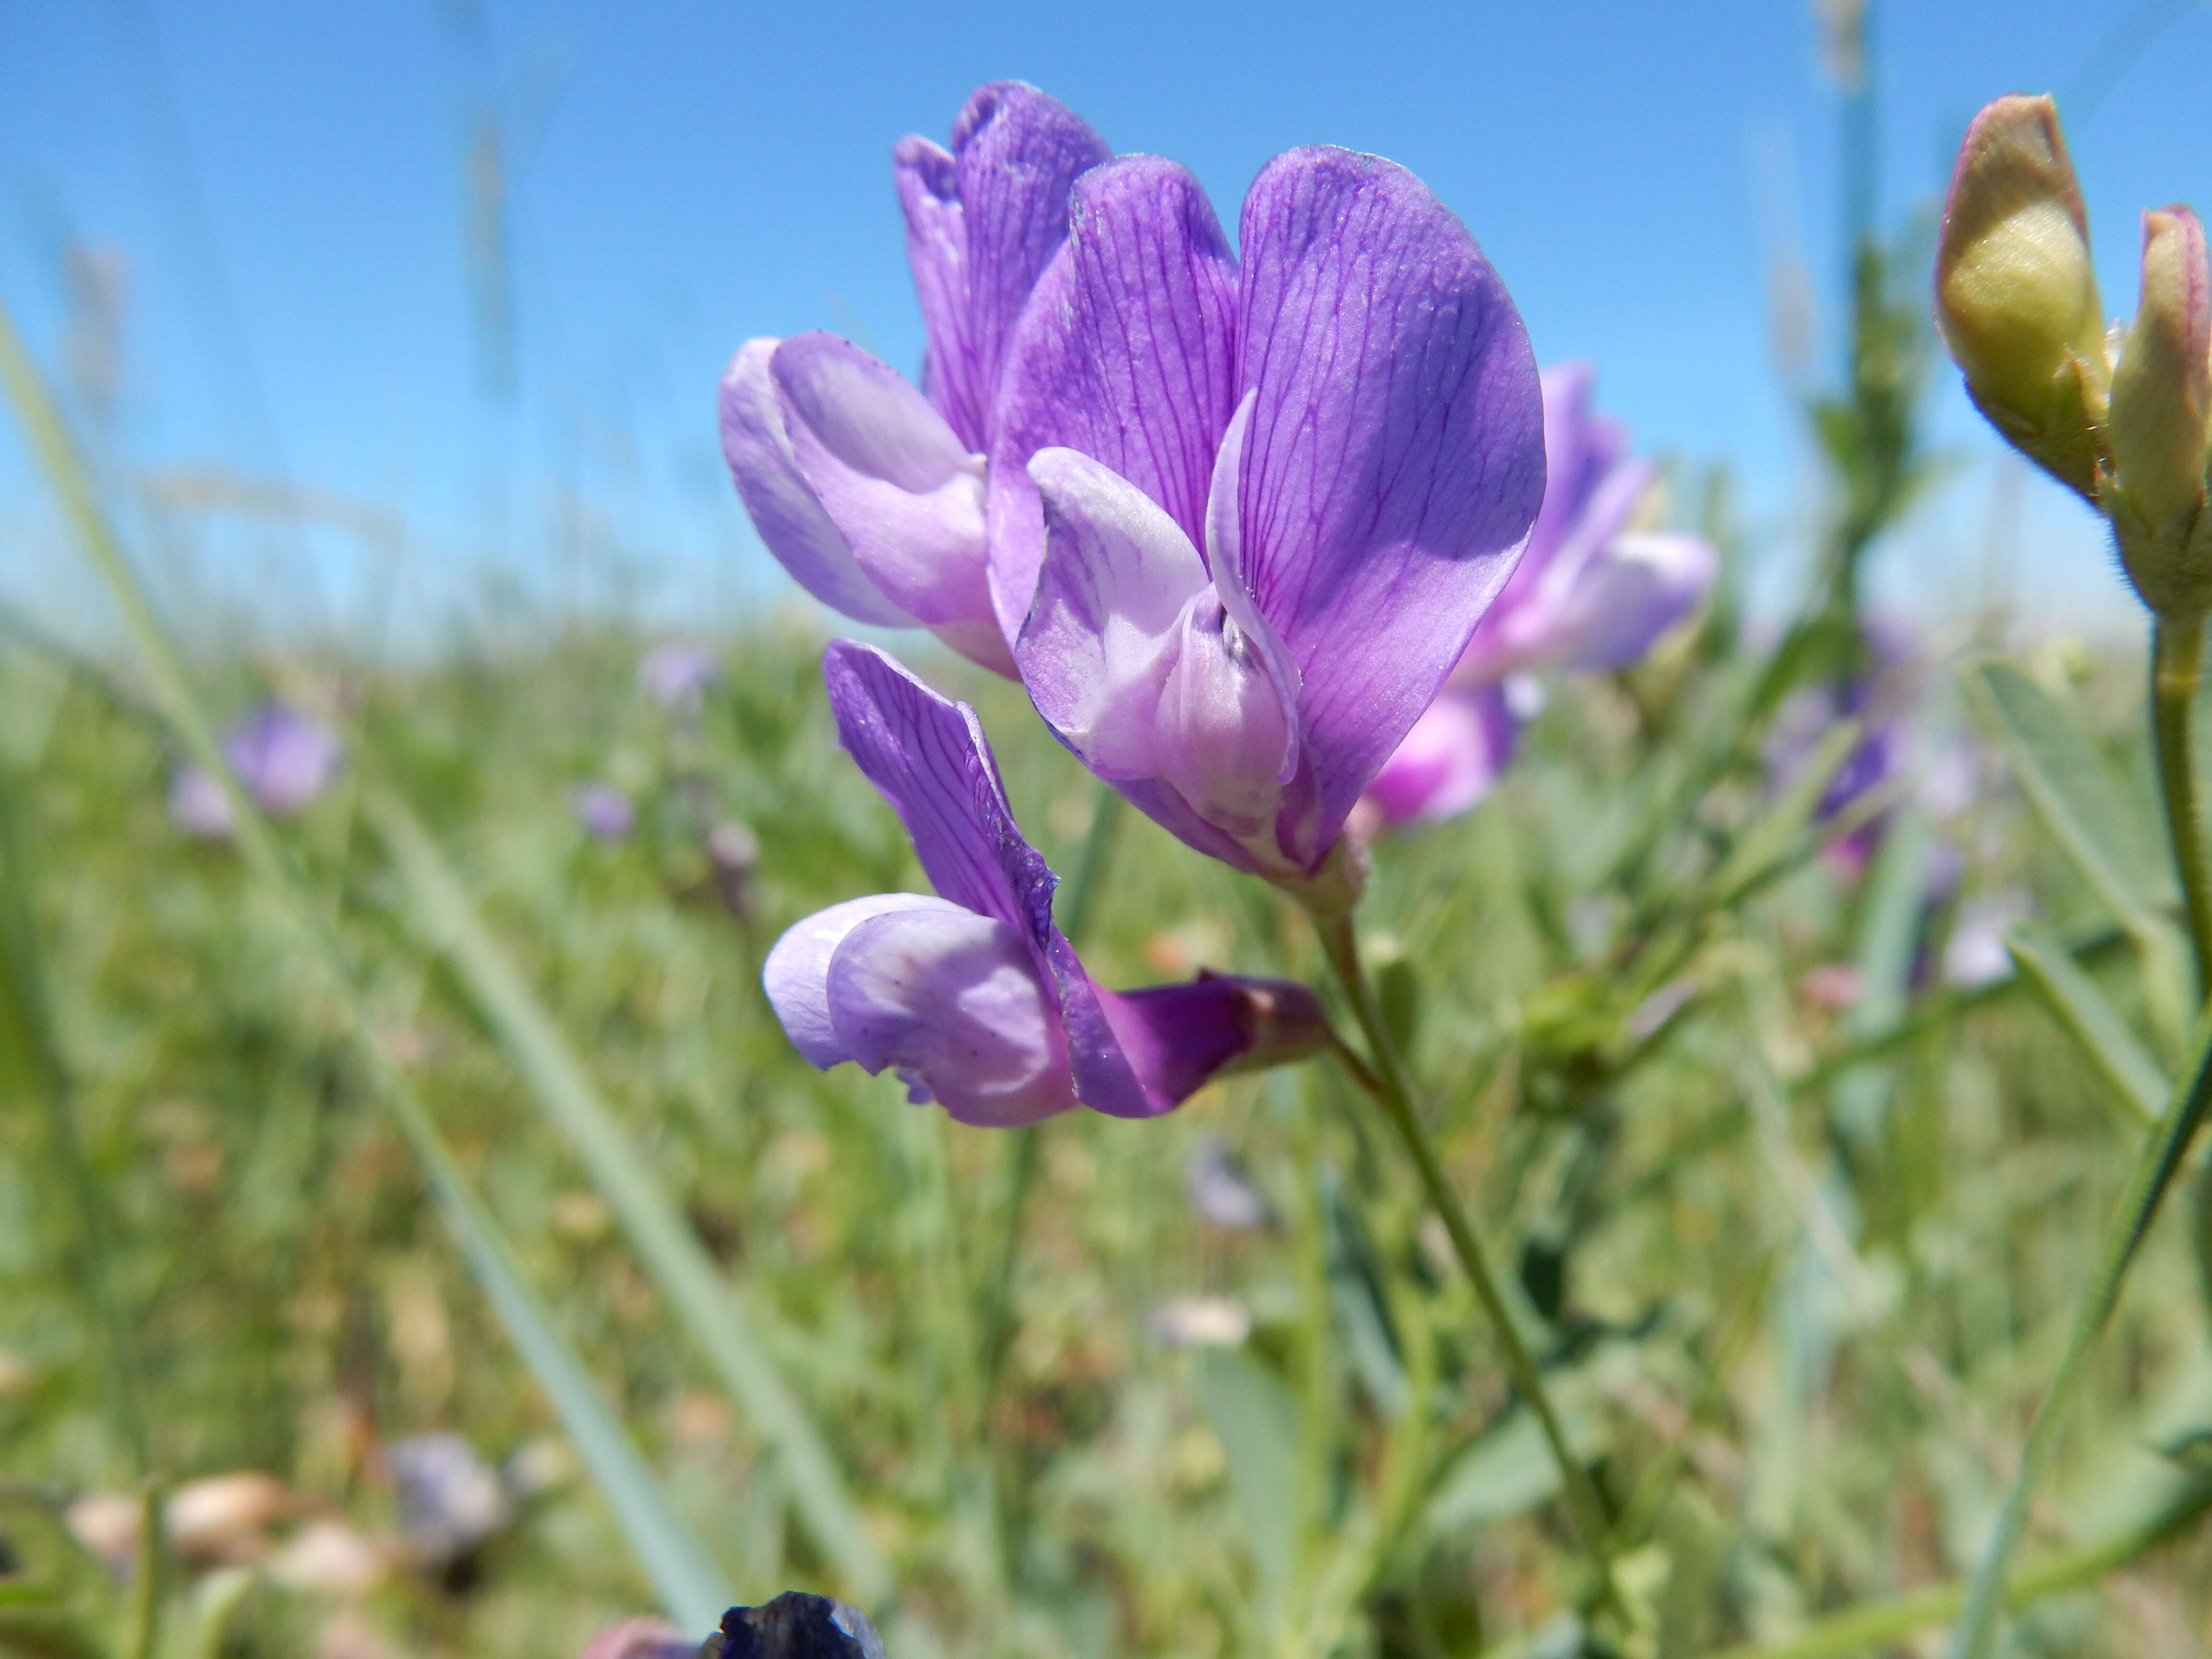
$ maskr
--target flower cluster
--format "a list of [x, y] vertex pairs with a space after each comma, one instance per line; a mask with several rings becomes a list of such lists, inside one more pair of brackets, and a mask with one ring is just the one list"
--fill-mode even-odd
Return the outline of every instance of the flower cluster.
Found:
[[[1346, 826], [1364, 796], [1384, 820], [1449, 810], [1479, 794], [1513, 741], [1498, 685], [1525, 667], [1614, 667], [1636, 658], [1700, 595], [1714, 568], [1710, 548], [1644, 526], [1655, 474], [1589, 407], [1589, 371], [1572, 366], [1540, 378], [1518, 312], [1472, 235], [1415, 177], [1387, 161], [1330, 148], [1295, 149], [1266, 165], [1243, 202], [1235, 249], [1196, 179], [1172, 161], [1113, 155], [1083, 121], [1031, 87], [1000, 82], [970, 98], [946, 148], [908, 137], [894, 156], [928, 351], [919, 387], [846, 341], [819, 332], [745, 343], [722, 382], [721, 434], [737, 488], [766, 546], [810, 592], [858, 622], [926, 627], [970, 660], [1019, 679], [1047, 726], [1091, 772], [1191, 847], [1340, 915], [1356, 900], [1364, 863]], [[915, 1093], [970, 1123], [1024, 1123], [1078, 1103], [1122, 1116], [1164, 1111], [1224, 1066], [1296, 1058], [1328, 1040], [1317, 1003], [1299, 986], [1224, 978], [1115, 995], [1093, 984], [1051, 921], [1052, 876], [1013, 824], [973, 711], [938, 697], [881, 652], [840, 642], [825, 667], [844, 744], [905, 821], [939, 896], [859, 898], [799, 924], [770, 954], [765, 979], [785, 1028], [811, 1060], [897, 1070]]]

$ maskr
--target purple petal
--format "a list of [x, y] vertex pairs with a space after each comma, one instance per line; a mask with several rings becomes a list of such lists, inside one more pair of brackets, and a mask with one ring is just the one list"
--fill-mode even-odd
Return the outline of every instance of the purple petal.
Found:
[[1532, 566], [1526, 558], [1482, 618], [1451, 678], [1462, 686], [1492, 683], [1529, 667], [1561, 662], [1560, 622], [1581, 586], [1652, 489], [1657, 470], [1648, 461], [1631, 460], [1616, 465], [1586, 495], [1577, 517], [1556, 527], [1541, 562]]
[[819, 331], [795, 336], [779, 345], [769, 365], [777, 399], [800, 474], [871, 580], [885, 596], [966, 653], [985, 647], [984, 665], [1011, 673], [1011, 662], [994, 623], [985, 566], [982, 469], [926, 399], [895, 372], [844, 340]]
[[1470, 809], [1486, 795], [1511, 760], [1519, 729], [1500, 688], [1490, 686], [1470, 691], [1446, 690], [1421, 716], [1369, 787], [1363, 799], [1387, 826], [1449, 817]]
[[625, 793], [605, 783], [591, 783], [578, 787], [572, 793], [572, 805], [580, 824], [592, 836], [603, 841], [618, 841], [627, 838], [635, 827], [635, 807]]
[[1312, 990], [1301, 984], [1286, 981], [1206, 975], [1190, 983], [1099, 994], [1120, 1046], [1142, 1085], [1150, 1115], [1170, 1109], [1224, 1071], [1254, 1069], [1319, 1053], [1330, 1039], [1326, 1014]]
[[668, 641], [652, 647], [641, 659], [636, 678], [641, 687], [660, 707], [673, 711], [696, 704], [707, 689], [724, 678], [722, 667], [714, 653], [703, 646], [687, 641]]
[[836, 641], [824, 652], [824, 676], [842, 744], [900, 817], [937, 893], [963, 908], [1006, 922], [1042, 947], [1050, 932], [1051, 899], [1057, 879], [1016, 825], [986, 738], [972, 708], [938, 696], [883, 650], [849, 641]]
[[738, 494], [764, 545], [800, 586], [818, 600], [856, 621], [887, 627], [912, 625], [915, 619], [885, 597], [859, 565], [847, 544], [800, 474], [770, 377], [769, 361], [781, 342], [761, 337], [747, 342], [732, 359], [720, 385], [720, 408], [722, 444]]
[[940, 1103], [957, 1121], [986, 1127], [1007, 1127], [1035, 1121], [1077, 1104], [1064, 1032], [1028, 939], [1008, 923], [947, 905], [939, 909], [902, 908], [860, 921], [839, 944], [828, 963], [827, 1002], [840, 1048], [871, 1074], [895, 1067], [907, 1080], [916, 1101]]
[[1039, 449], [1059, 445], [1093, 456], [1157, 501], [1195, 544], [1200, 536], [1215, 449], [1237, 400], [1232, 365], [1236, 266], [1212, 207], [1188, 172], [1158, 157], [1130, 157], [1098, 168], [1076, 185], [1069, 242], [1045, 274], [1013, 337], [995, 421], [990, 508], [994, 594], [1011, 638], [1026, 614], [1042, 552], [1042, 513], [1023, 464]]
[[1628, 456], [1629, 439], [1626, 426], [1613, 418], [1599, 415], [1594, 410], [1595, 368], [1585, 362], [1571, 361], [1547, 367], [1540, 375], [1547, 474], [1542, 505], [1530, 534], [1522, 568], [1544, 563], [1583, 515], [1600, 484]]
[[1429, 704], [1489, 602], [1507, 578], [1543, 495], [1544, 465], [1540, 384], [1524, 330], [1504, 287], [1464, 228], [1411, 174], [1389, 162], [1328, 148], [1291, 151], [1266, 167], [1244, 203], [1239, 339], [1240, 381], [1256, 392], [1237, 509], [1250, 587], [1301, 670], [1301, 726], [1316, 801], [1302, 859], [1317, 862], [1357, 797]]
[[225, 755], [241, 783], [264, 811], [277, 817], [289, 817], [304, 809], [333, 781], [343, 763], [343, 745], [335, 733], [313, 718], [280, 704], [264, 705], [224, 738]]
[[1717, 573], [1719, 558], [1711, 544], [1698, 537], [1679, 533], [1639, 532], [1615, 536], [1588, 565], [1559, 611], [1553, 643], [1553, 659], [1563, 667], [1583, 670], [1615, 670], [1639, 660], [1662, 635], [1698, 605]]
[[908, 246], [927, 334], [929, 397], [969, 451], [983, 452], [1006, 338], [1038, 278], [1067, 235], [1068, 191], [1080, 173], [1109, 160], [1112, 152], [1088, 125], [1057, 101], [1024, 83], [1008, 82], [986, 85], [973, 94], [956, 120], [950, 152], [921, 137], [908, 137], [895, 149], [895, 174], [908, 225]]
[[1291, 709], [1262, 663], [1261, 649], [1238, 632], [1184, 532], [1143, 492], [1091, 458], [1065, 448], [1042, 450], [1029, 464], [1046, 514], [1048, 554], [1036, 601], [1017, 651], [1025, 683], [1045, 720], [1097, 775], [1117, 785], [1152, 779], [1174, 793], [1200, 817], [1237, 841], [1267, 840], [1297, 750]]
[[803, 919], [786, 931], [770, 950], [763, 969], [763, 988], [783, 1029], [801, 1055], [823, 1070], [854, 1057], [837, 1035], [829, 1006], [828, 987], [830, 963], [838, 946], [857, 926], [878, 915], [906, 910], [969, 914], [940, 897], [902, 893], [871, 896], [848, 901]]

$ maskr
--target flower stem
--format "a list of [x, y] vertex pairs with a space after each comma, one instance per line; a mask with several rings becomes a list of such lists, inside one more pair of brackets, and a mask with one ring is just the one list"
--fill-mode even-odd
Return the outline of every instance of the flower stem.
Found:
[[2212, 994], [2212, 864], [2208, 864], [2207, 845], [2193, 756], [2192, 717], [2205, 656], [2206, 620], [2202, 617], [2159, 620], [2154, 624], [2152, 708], [2161, 793], [2186, 908], [2201, 995]]
[[1601, 1493], [1569, 1444], [1564, 1426], [1539, 1368], [1514, 1319], [1489, 1256], [1443, 1166], [1440, 1153], [1418, 1114], [1407, 1073], [1358, 955], [1355, 931], [1348, 914], [1315, 915], [1326, 955], [1346, 990], [1370, 1051], [1371, 1064], [1349, 1066], [1354, 1078], [1370, 1093], [1397, 1131], [1497, 1333], [1516, 1390], [1536, 1417], [1559, 1468], [1567, 1510], [1583, 1546], [1599, 1571], [1599, 1600], [1608, 1604], [1617, 1600], [1611, 1567], [1611, 1528]]
[[1950, 1659], [1981, 1659], [1990, 1649], [2005, 1600], [2006, 1565], [2024, 1525], [2033, 1486], [2055, 1451], [2069, 1407], [2083, 1378], [2100, 1335], [2118, 1299], [2126, 1272], [2212, 1103], [2212, 1041], [2207, 1041], [2187, 1091], [2153, 1127], [2142, 1150], [2126, 1193], [2108, 1224], [2095, 1273], [2081, 1294], [2061, 1364], [2038, 1411], [1994, 1529], [1966, 1593], [1964, 1608], [1948, 1650]]

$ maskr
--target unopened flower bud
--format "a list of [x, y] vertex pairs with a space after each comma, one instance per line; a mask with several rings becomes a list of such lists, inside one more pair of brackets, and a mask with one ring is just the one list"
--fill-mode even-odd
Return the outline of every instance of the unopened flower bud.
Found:
[[2154, 532], [2179, 515], [2193, 512], [2203, 500], [2208, 439], [2212, 436], [2212, 295], [2202, 227], [2185, 206], [2145, 213], [2142, 299], [2112, 378], [2108, 438], [2116, 490], [2145, 529]]
[[2102, 425], [2107, 378], [2099, 299], [2089, 253], [2086, 210], [2049, 96], [1999, 98], [1979, 112], [1962, 144], [1946, 203], [1936, 267], [1936, 313], [1945, 342], [1963, 371], [1972, 399], [2011, 441], [2085, 496], [2094, 490], [2098, 428]]

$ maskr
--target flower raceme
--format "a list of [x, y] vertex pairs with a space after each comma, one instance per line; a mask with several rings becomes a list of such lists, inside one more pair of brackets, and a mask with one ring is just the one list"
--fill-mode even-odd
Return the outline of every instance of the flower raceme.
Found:
[[980, 88], [958, 114], [950, 149], [911, 136], [895, 148], [894, 166], [928, 347], [921, 389], [846, 340], [821, 331], [746, 342], [726, 371], [719, 398], [723, 448], [741, 498], [768, 549], [814, 597], [854, 620], [884, 626], [926, 626], [963, 656], [1010, 676], [1014, 668], [991, 604], [984, 536], [984, 456], [993, 449], [994, 399], [1008, 336], [1038, 276], [1066, 238], [1069, 185], [1111, 153], [1080, 118], [1030, 86], [1003, 82]]
[[1377, 158], [1319, 147], [1287, 152], [1264, 168], [1243, 204], [1240, 266], [1196, 180], [1175, 163], [1140, 155], [1097, 167], [1074, 185], [1068, 240], [1039, 281], [1006, 364], [988, 492], [993, 586], [1023, 679], [1043, 719], [1092, 771], [1198, 850], [1335, 903], [1328, 864], [1352, 805], [1434, 696], [1512, 568], [1544, 493], [1541, 407], [1535, 366], [1518, 313], [1472, 236], [1411, 173]]
[[972, 708], [937, 696], [880, 649], [841, 640], [825, 653], [824, 675], [843, 746], [902, 818], [938, 896], [890, 893], [851, 900], [799, 921], [780, 938], [763, 967], [764, 988], [787, 1033], [806, 1060], [824, 1069], [849, 1059], [872, 1073], [895, 1069], [917, 1103], [939, 1103], [956, 1121], [992, 1127], [1030, 1123], [1081, 1104], [1115, 1116], [1141, 1118], [1168, 1112], [1219, 1072], [1283, 1063], [1318, 1052], [1329, 1041], [1326, 1018], [1311, 991], [1294, 982], [1222, 976], [1118, 994], [1097, 987], [1051, 918], [1056, 878], [1014, 823], [992, 754]]
[[1698, 604], [1718, 571], [1718, 556], [1703, 538], [1641, 528], [1639, 520], [1657, 486], [1657, 470], [1650, 460], [1630, 456], [1626, 428], [1592, 409], [1593, 368], [1572, 362], [1551, 367], [1541, 376], [1547, 473], [1543, 501], [1518, 566], [1477, 626], [1444, 690], [1422, 714], [1363, 797], [1361, 820], [1376, 827], [1449, 817], [1470, 808], [1487, 793], [1514, 754], [1522, 712], [1504, 686], [1509, 677], [1536, 669], [1613, 670], [1632, 665]]

